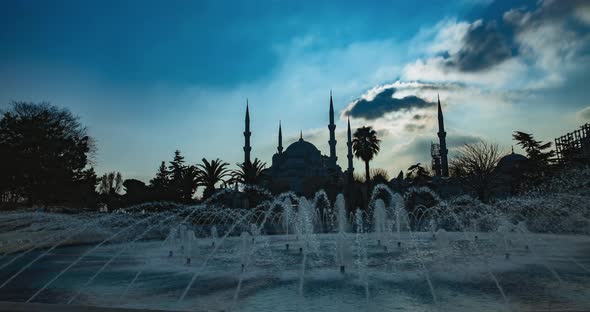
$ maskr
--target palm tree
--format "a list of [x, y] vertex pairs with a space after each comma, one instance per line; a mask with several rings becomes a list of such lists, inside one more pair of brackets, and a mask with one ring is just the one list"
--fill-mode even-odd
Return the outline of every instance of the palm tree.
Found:
[[196, 166], [188, 166], [183, 170], [182, 177], [182, 185], [181, 189], [182, 199], [183, 202], [188, 203], [192, 200], [193, 195], [196, 191], [198, 186], [198, 172]]
[[207, 198], [211, 196], [216, 190], [215, 186], [220, 182], [225, 182], [224, 178], [229, 175], [229, 170], [227, 169], [228, 163], [224, 162], [219, 159], [215, 159], [209, 162], [204, 157], [202, 160], [202, 164], [197, 164], [196, 168], [196, 178], [198, 186], [204, 186], [205, 188], [203, 195], [203, 198]]
[[377, 137], [376, 131], [369, 126], [365, 126], [357, 129], [354, 134], [354, 137], [352, 141], [352, 148], [353, 148], [355, 157], [362, 159], [365, 163], [365, 178], [368, 183], [370, 180], [370, 172], [369, 163], [380, 150], [380, 141]]
[[240, 168], [231, 172], [232, 182], [245, 184], [248, 185], [257, 185], [261, 183], [265, 178], [262, 172], [266, 168], [266, 163], [264, 163], [257, 158], [252, 162], [246, 162], [236, 164]]
[[107, 174], [104, 174], [101, 178], [98, 188], [98, 192], [101, 194], [111, 196], [120, 193], [122, 189], [123, 185], [123, 181], [121, 173], [117, 172], [111, 172]]
[[98, 186], [98, 193], [100, 194], [101, 200], [107, 207], [111, 208], [115, 206], [117, 202], [117, 198], [119, 197], [121, 192], [123, 188], [123, 181], [121, 173], [117, 172], [109, 172], [111, 173], [106, 173], [101, 177], [100, 182]]
[[372, 180], [373, 185], [383, 184], [387, 184], [390, 180], [388, 172], [385, 170], [380, 168], [376, 168], [371, 170], [371, 174]]

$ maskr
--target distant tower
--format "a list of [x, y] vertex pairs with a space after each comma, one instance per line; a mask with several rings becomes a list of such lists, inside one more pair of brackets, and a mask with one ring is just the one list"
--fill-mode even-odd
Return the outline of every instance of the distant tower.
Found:
[[330, 158], [334, 165], [335, 165], [337, 160], [336, 153], [336, 144], [337, 142], [335, 138], [335, 130], [336, 126], [334, 123], [334, 113], [332, 97], [332, 91], [330, 91], [330, 103], [329, 116], [329, 120], [330, 122], [328, 127], [330, 132], [330, 138], [329, 142], [330, 148]]
[[354, 170], [353, 166], [353, 162], [352, 143], [352, 137], [350, 123], [350, 118], [348, 118], [347, 140], [347, 145], [348, 151], [347, 155], [348, 161], [348, 174], [351, 178]]
[[247, 106], [245, 120], [245, 132], [244, 130], [245, 145], [243, 149], [244, 151], [244, 162], [249, 164], [250, 160], [250, 151], [251, 153], [250, 138], [251, 135], [250, 128], [249, 105], [247, 99]]
[[439, 130], [438, 134], [440, 147], [439, 148], [440, 157], [441, 165], [441, 174], [444, 178], [449, 176], [448, 161], [447, 156], [448, 152], [446, 142], [446, 133], [444, 127], [444, 123], [443, 114], [440, 102], [440, 99], [437, 95], [438, 99], [438, 118]]
[[432, 167], [435, 173], [435, 176], [442, 176], [441, 160], [440, 149], [440, 144], [431, 142], [431, 151], [432, 163]]
[[281, 122], [279, 122], [279, 127], [278, 140], [278, 144], [277, 151], [278, 149], [278, 154], [282, 154], [283, 149], [282, 142], [282, 135]]

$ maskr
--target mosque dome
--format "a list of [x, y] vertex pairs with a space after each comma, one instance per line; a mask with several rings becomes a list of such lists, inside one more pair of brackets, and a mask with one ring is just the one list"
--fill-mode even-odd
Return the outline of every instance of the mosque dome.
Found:
[[497, 166], [500, 170], [507, 171], [511, 171], [511, 170], [520, 168], [528, 159], [526, 156], [512, 152], [512, 153], [505, 156], [500, 159]]
[[301, 138], [299, 140], [293, 143], [286, 149], [285, 154], [292, 157], [298, 157], [317, 154], [321, 154], [319, 150], [311, 143], [306, 141]]

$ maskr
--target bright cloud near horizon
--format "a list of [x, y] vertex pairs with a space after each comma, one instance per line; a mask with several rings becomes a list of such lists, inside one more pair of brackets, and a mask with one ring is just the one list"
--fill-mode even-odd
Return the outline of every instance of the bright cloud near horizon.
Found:
[[[220, 158], [234, 165], [243, 159], [243, 126], [246, 98], [250, 104], [253, 155], [270, 165], [276, 146], [279, 119], [283, 126], [284, 146], [297, 139], [300, 131], [326, 155], [328, 151], [328, 113], [330, 89], [339, 118], [337, 122], [337, 150], [340, 166], [346, 167], [346, 119], [350, 117], [353, 128], [369, 124], [377, 129], [383, 144], [371, 167], [386, 169], [392, 177], [416, 163], [430, 164], [430, 142], [437, 141], [436, 106], [437, 95], [443, 104], [449, 149], [482, 139], [497, 142], [509, 151], [513, 130], [531, 132], [540, 140], [551, 140], [590, 121], [590, 100], [585, 95], [590, 71], [590, 1], [434, 1], [430, 2], [288, 1], [51, 1], [8, 0], [0, 2], [0, 109], [8, 109], [10, 101], [45, 101], [67, 108], [80, 117], [98, 143], [94, 164], [97, 172], [120, 171], [125, 178], [151, 179], [162, 160], [172, 160], [174, 150], [180, 149], [189, 163], [197, 163], [202, 158]], [[362, 168], [361, 162], [355, 159], [355, 168]]]

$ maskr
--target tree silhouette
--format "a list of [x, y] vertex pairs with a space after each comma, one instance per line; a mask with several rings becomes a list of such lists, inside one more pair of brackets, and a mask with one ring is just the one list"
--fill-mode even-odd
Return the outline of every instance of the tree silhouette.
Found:
[[196, 166], [187, 166], [184, 170], [182, 176], [181, 195], [181, 199], [183, 203], [188, 203], [192, 200], [193, 196], [197, 189], [198, 185], [198, 172]]
[[390, 179], [389, 176], [388, 172], [385, 170], [380, 168], [376, 168], [371, 170], [371, 177], [373, 185], [384, 184], [388, 184]]
[[407, 169], [408, 173], [408, 177], [412, 179], [417, 182], [422, 182], [429, 179], [430, 175], [427, 170], [420, 164], [422, 163], [418, 163], [416, 164], [411, 166]]
[[355, 157], [359, 158], [365, 162], [365, 181], [370, 181], [370, 170], [369, 163], [380, 150], [380, 141], [377, 137], [376, 131], [369, 126], [365, 126], [357, 129], [353, 135], [352, 146], [354, 153]]
[[159, 167], [155, 177], [151, 180], [149, 186], [153, 192], [153, 196], [155, 200], [170, 200], [170, 194], [169, 187], [170, 181], [168, 176], [168, 172], [166, 166], [165, 161], [162, 161]]
[[228, 176], [230, 173], [227, 167], [229, 164], [220, 160], [221, 159], [216, 159], [209, 161], [203, 157], [201, 164], [197, 164], [196, 171], [196, 180], [198, 181], [197, 185], [206, 187], [203, 193], [203, 198], [207, 198], [214, 194], [216, 190], [216, 185], [220, 182], [224, 182], [224, 178]]
[[196, 168], [192, 166], [186, 166], [185, 164], [184, 158], [179, 150], [176, 150], [173, 160], [170, 163], [168, 167], [168, 187], [173, 200], [186, 203], [190, 201], [197, 187], [196, 174]]
[[535, 140], [533, 135], [531, 134], [519, 131], [515, 131], [513, 135], [513, 139], [517, 141], [520, 146], [525, 150], [532, 166], [532, 168], [537, 169], [541, 169], [547, 166], [552, 158], [555, 156], [555, 151], [551, 150], [547, 151], [544, 150], [551, 148], [552, 143], [550, 142], [544, 143], [540, 141]]
[[12, 107], [3, 113], [0, 120], [0, 153], [3, 159], [0, 163], [0, 191], [12, 198], [25, 199], [30, 205], [34, 203], [42, 203], [47, 204], [68, 201], [72, 193], [76, 191], [77, 185], [83, 178], [92, 176], [84, 173], [88, 168], [88, 160], [94, 150], [93, 140], [88, 136], [86, 129], [70, 111], [45, 103], [12, 102]]
[[125, 189], [124, 201], [125, 205], [132, 205], [142, 203], [150, 200], [149, 191], [148, 187], [146, 186], [144, 182], [134, 179], [128, 179], [123, 182], [123, 186]]
[[182, 180], [183, 173], [186, 166], [183, 164], [185, 163], [184, 158], [181, 154], [180, 150], [176, 150], [174, 153], [174, 157], [172, 161], [170, 161], [168, 168], [169, 178], [170, 176], [170, 181], [173, 187], [177, 185], [174, 184], [179, 184]]
[[96, 208], [97, 202], [98, 197], [97, 196], [96, 188], [99, 181], [93, 168], [94, 167], [90, 167], [76, 174], [72, 183], [72, 187], [69, 192], [66, 196], [67, 201], [71, 204], [78, 207], [91, 208]]
[[232, 177], [231, 182], [234, 183], [241, 183], [247, 185], [258, 185], [262, 183], [264, 179], [263, 171], [266, 167], [266, 163], [261, 162], [257, 157], [253, 162], [249, 162], [237, 163], [238, 169], [231, 172]]
[[101, 177], [98, 188], [98, 191], [101, 196], [102, 201], [107, 204], [110, 208], [115, 206], [117, 202], [121, 192], [123, 189], [123, 182], [122, 175], [118, 172], [109, 172], [111, 173], [106, 173]]
[[451, 162], [450, 167], [452, 175], [462, 179], [466, 187], [472, 189], [476, 194], [480, 200], [485, 201], [491, 189], [495, 174], [495, 169], [503, 154], [500, 150], [498, 144], [481, 141], [473, 144], [465, 144], [457, 150], [456, 155]]
[[118, 172], [112, 172], [108, 173], [105, 173], [101, 178], [98, 189], [99, 193], [108, 195], [119, 194], [122, 190], [123, 186], [123, 182], [122, 175]]

